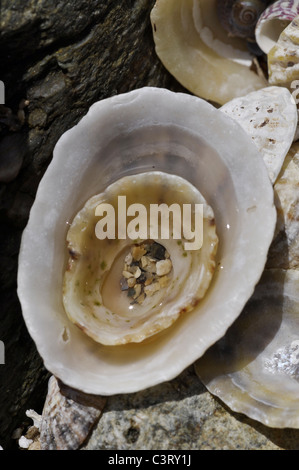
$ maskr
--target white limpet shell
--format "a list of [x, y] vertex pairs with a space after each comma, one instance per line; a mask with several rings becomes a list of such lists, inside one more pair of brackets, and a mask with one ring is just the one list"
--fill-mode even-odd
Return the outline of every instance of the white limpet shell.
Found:
[[267, 81], [250, 70], [252, 61], [246, 50], [246, 43], [243, 39], [229, 37], [217, 18], [217, 0], [158, 0], [151, 13], [151, 17], [156, 53], [168, 71], [186, 88], [194, 94], [208, 100], [221, 104], [225, 103], [236, 97], [245, 95], [253, 91], [267, 86]]
[[299, 317], [298, 313], [299, 305], [299, 270], [288, 270], [274, 269], [265, 271], [260, 282], [257, 286], [254, 294], [240, 316], [224, 337], [205, 354], [195, 365], [196, 372], [210, 392], [218, 397], [234, 411], [242, 413], [270, 427], [281, 428], [299, 428]]
[[277, 42], [268, 53], [268, 61], [269, 83], [273, 85], [277, 85], [286, 87], [292, 90], [294, 81], [295, 86], [298, 85], [299, 71], [299, 14], [284, 30], [279, 37]]
[[297, 127], [298, 115], [295, 101], [290, 92], [285, 88], [272, 86], [249, 94], [243, 97], [235, 99], [223, 106], [221, 110], [237, 121], [251, 137], [261, 154], [266, 165], [271, 182], [275, 182], [281, 169], [285, 158], [293, 142]]
[[[105, 395], [133, 392], [172, 379], [201, 356], [214, 343], [221, 338], [243, 309], [263, 271], [276, 223], [276, 213], [273, 201], [273, 189], [264, 164], [252, 140], [236, 122], [200, 98], [163, 89], [147, 87], [95, 103], [83, 119], [60, 138], [55, 148], [53, 158], [39, 186], [22, 239], [19, 261], [18, 292], [26, 324], [47, 369], [69, 386], [87, 393]], [[89, 198], [99, 193], [119, 178], [154, 170], [174, 174], [186, 179], [198, 189], [214, 212], [219, 243], [217, 267], [207, 294], [196, 308], [176, 321], [174, 325], [147, 342], [115, 346], [106, 346], [99, 344], [85, 334], [68, 319], [62, 304], [62, 286], [67, 257], [66, 238], [70, 222]]]
[[255, 34], [257, 43], [264, 53], [268, 54], [272, 48], [277, 42], [282, 32], [292, 21], [299, 13], [299, 0], [278, 0], [271, 4], [261, 15], [257, 23]]
[[[118, 345], [133, 342], [140, 342], [171, 326], [182, 315], [186, 315], [197, 306], [209, 287], [215, 268], [215, 261], [218, 243], [213, 212], [197, 189], [181, 177], [160, 172], [148, 172], [124, 177], [109, 186], [104, 192], [89, 199], [82, 210], [77, 214], [68, 232], [67, 239], [70, 256], [68, 266], [64, 278], [64, 305], [69, 318], [80, 328], [97, 342], [107, 345]], [[161, 285], [153, 295], [147, 295], [141, 304], [132, 301], [127, 292], [121, 290], [120, 281], [126, 257], [138, 233], [124, 239], [119, 239], [116, 232], [112, 234], [114, 238], [99, 240], [95, 233], [98, 218], [95, 214], [97, 207], [101, 204], [110, 204], [114, 209], [113, 225], [117, 225], [118, 215], [127, 210], [123, 207], [118, 208], [118, 195], [125, 197], [126, 207], [134, 207], [133, 204], [141, 204], [146, 212], [144, 223], [147, 234], [150, 235], [150, 212], [153, 205], [159, 206], [164, 203], [170, 208], [174, 204], [180, 207], [181, 219], [175, 228], [183, 237], [183, 223], [184, 205], [191, 205], [194, 219], [195, 204], [201, 204], [203, 220], [198, 219], [197, 226], [192, 228], [200, 235], [197, 241], [199, 249], [185, 250], [188, 240], [183, 238], [175, 239], [171, 236], [171, 224], [167, 224], [170, 238], [153, 238], [152, 240], [164, 246], [170, 255], [168, 262], [172, 267], [168, 282], [164, 289]], [[139, 239], [137, 246], [148, 240]], [[138, 220], [142, 225], [142, 217], [139, 213]]]

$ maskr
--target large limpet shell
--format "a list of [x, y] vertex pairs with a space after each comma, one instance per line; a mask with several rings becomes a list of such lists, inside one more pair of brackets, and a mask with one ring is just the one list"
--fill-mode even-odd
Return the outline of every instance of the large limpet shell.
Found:
[[[244, 307], [263, 271], [268, 249], [274, 233], [276, 214], [273, 202], [273, 189], [260, 154], [249, 137], [237, 123], [206, 102], [196, 97], [154, 88], [144, 88], [95, 103], [79, 124], [64, 134], [55, 147], [53, 159], [40, 184], [21, 243], [18, 278], [18, 292], [25, 321], [47, 369], [69, 386], [87, 393], [107, 395], [133, 392], [173, 378], [202, 355], [210, 345], [222, 337]], [[67, 255], [65, 245], [68, 223], [90, 197], [100, 192], [122, 176], [154, 170], [180, 175], [198, 188], [214, 211], [218, 236], [220, 240], [218, 266], [208, 293], [199, 305], [153, 341], [121, 346], [102, 346], [92, 340], [68, 320], [62, 304], [62, 282]]]
[[217, 15], [217, 0], [158, 0], [151, 13], [151, 19], [156, 50], [158, 56], [168, 71], [186, 88], [196, 95], [208, 100], [223, 104], [236, 97], [242, 96], [266, 86], [268, 82], [250, 70], [252, 58], [248, 52], [245, 39], [230, 37], [221, 25]]

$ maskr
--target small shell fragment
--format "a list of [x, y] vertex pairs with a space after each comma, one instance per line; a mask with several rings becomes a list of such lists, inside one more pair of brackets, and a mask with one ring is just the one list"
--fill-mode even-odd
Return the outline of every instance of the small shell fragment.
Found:
[[297, 127], [298, 115], [295, 101], [289, 91], [285, 88], [272, 86], [249, 94], [243, 97], [235, 99], [224, 105], [221, 110], [237, 121], [250, 136], [260, 152], [267, 168], [271, 182], [274, 183], [280, 171], [285, 158], [293, 142]]
[[21, 436], [18, 442], [20, 448], [27, 449], [28, 449], [33, 442], [33, 440], [31, 439], [26, 438], [25, 436]]

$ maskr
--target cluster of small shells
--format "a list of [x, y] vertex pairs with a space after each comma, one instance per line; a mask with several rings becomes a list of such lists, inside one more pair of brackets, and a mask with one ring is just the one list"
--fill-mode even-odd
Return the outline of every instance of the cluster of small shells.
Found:
[[156, 292], [168, 286], [170, 281], [170, 274], [172, 270], [172, 264], [169, 253], [162, 245], [152, 241], [148, 241], [138, 245], [134, 245], [128, 254], [125, 258], [125, 262], [120, 283], [122, 291], [127, 291], [127, 295], [133, 299], [131, 303], [135, 303], [142, 304], [147, 296], [151, 296]]

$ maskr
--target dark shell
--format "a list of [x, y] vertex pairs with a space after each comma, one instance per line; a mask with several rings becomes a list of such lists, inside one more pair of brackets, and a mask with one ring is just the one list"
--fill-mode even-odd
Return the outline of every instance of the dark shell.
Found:
[[261, 14], [271, 2], [268, 0], [217, 0], [217, 13], [220, 21], [224, 29], [232, 36], [243, 38], [254, 38], [256, 24]]

